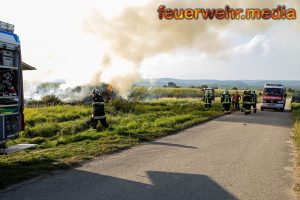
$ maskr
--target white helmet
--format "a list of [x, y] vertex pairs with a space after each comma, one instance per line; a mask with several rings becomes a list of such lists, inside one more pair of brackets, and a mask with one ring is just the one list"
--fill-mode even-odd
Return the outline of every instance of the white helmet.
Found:
[[225, 95], [229, 94], [229, 92], [226, 88], [223, 92], [224, 96]]
[[93, 92], [93, 94], [100, 96], [101, 94], [99, 89], [94, 89]]

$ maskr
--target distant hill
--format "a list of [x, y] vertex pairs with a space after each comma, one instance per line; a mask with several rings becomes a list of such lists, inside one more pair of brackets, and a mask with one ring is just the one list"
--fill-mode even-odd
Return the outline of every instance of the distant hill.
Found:
[[242, 81], [248, 85], [253, 86], [262, 86], [266, 84], [267, 83], [278, 83], [282, 84], [287, 87], [296, 88], [300, 88], [300, 80], [278, 80], [280, 81], [272, 80], [244, 80]]
[[161, 87], [165, 85], [168, 85], [169, 82], [174, 82], [177, 86], [184, 87], [196, 86], [207, 85], [210, 87], [229, 88], [236, 87], [240, 89], [253, 88], [261, 88], [267, 83], [280, 83], [286, 86], [287, 87], [295, 88], [296, 89], [300, 89], [300, 80], [282, 80], [278, 81], [270, 80], [216, 80], [210, 79], [188, 80], [181, 79], [167, 78], [159, 78], [157, 79], [146, 79], [135, 82], [134, 84], [138, 86], [159, 86]]

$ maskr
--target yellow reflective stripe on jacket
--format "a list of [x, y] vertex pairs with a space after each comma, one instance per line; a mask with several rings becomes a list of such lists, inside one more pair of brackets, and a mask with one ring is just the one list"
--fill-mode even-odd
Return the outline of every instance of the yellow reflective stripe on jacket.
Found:
[[92, 115], [92, 118], [95, 119], [105, 119], [106, 118], [105, 114], [104, 116], [96, 116]]
[[103, 102], [93, 102], [92, 106], [93, 105], [105, 105], [105, 103]]
[[225, 97], [224, 100], [225, 103], [230, 103], [230, 98], [229, 97]]

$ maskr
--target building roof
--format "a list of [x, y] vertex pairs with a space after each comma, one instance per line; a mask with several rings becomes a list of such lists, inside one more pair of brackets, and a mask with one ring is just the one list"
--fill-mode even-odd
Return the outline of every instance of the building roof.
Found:
[[36, 68], [31, 66], [26, 63], [22, 62], [22, 70], [36, 70]]

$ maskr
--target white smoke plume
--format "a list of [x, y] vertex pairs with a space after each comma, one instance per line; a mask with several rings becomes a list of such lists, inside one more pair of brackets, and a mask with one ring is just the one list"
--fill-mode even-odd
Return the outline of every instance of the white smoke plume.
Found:
[[[124, 94], [129, 88], [132, 82], [139, 78], [139, 68], [142, 62], [146, 59], [162, 53], [171, 53], [177, 49], [192, 48], [197, 50], [202, 53], [210, 55], [216, 55], [222, 51], [226, 51], [231, 46], [221, 35], [222, 30], [228, 29], [228, 25], [236, 31], [246, 34], [250, 32], [259, 34], [276, 23], [271, 20], [249, 21], [248, 22], [242, 21], [210, 20], [184, 20], [180, 21], [172, 20], [159, 20], [157, 10], [160, 4], [172, 8], [224, 8], [226, 4], [233, 8], [268, 8], [272, 9], [285, 3], [285, 1], [275, 1], [247, 0], [235, 1], [229, 0], [221, 1], [201, 1], [201, 4], [197, 1], [162, 1], [154, 0], [142, 7], [132, 7], [124, 9], [118, 16], [112, 19], [107, 19], [99, 13], [95, 11], [85, 20], [84, 26], [88, 33], [92, 34], [108, 43], [108, 52], [122, 59], [130, 61], [135, 69], [133, 74], [121, 76], [119, 75], [114, 76], [109, 80], [111, 84], [118, 89]], [[110, 64], [100, 66], [97, 81], [101, 81], [101, 77], [102, 71], [110, 67]], [[292, 2], [290, 6], [298, 6], [298, 0], [296, 4]]]
[[24, 96], [25, 100], [39, 100], [43, 97], [47, 95], [54, 95], [66, 102], [70, 102], [81, 101], [91, 93], [91, 89], [88, 87], [76, 87], [72, 88], [70, 87], [64, 88], [65, 82], [61, 81], [52, 82], [30, 81], [24, 81]]
[[[95, 71], [91, 78], [90, 85], [95, 86], [102, 82], [106, 82], [112, 84], [115, 89], [117, 89], [122, 96], [126, 96], [133, 82], [141, 78], [139, 70], [144, 60], [164, 53], [171, 54], [177, 50], [186, 49], [192, 49], [210, 56], [214, 59], [220, 59], [220, 53], [224, 57], [230, 57], [231, 52], [239, 49], [233, 46], [232, 42], [223, 37], [223, 31], [229, 33], [252, 34], [251, 38], [256, 35], [264, 35], [264, 31], [272, 26], [281, 22], [269, 20], [249, 21], [203, 20], [184, 20], [180, 21], [172, 20], [159, 20], [157, 10], [160, 4], [172, 8], [224, 8], [226, 4], [233, 8], [275, 8], [279, 5], [286, 4], [288, 7], [299, 8], [300, 4], [298, 0], [293, 0], [288, 2], [284, 0], [243, 0], [235, 1], [231, 0], [213, 1], [203, 1], [153, 0], [144, 6], [136, 7], [127, 7], [114, 17], [108, 19], [100, 13], [96, 11], [91, 12], [84, 20], [84, 29], [87, 33], [95, 36], [99, 39], [99, 43], [104, 42], [107, 47], [102, 57], [101, 55], [99, 69]], [[132, 66], [129, 70], [120, 72], [114, 69], [114, 60], [127, 60]], [[70, 95], [70, 99], [76, 99], [81, 97], [82, 95], [75, 96], [71, 93], [63, 91], [72, 91], [69, 89], [62, 89], [64, 85], [60, 85], [59, 89], [52, 91], [67, 99], [66, 94]], [[33, 88], [36, 83], [32, 83], [30, 90], [24, 89], [29, 92], [28, 96], [39, 96]], [[284, 21], [299, 30], [299, 20], [291, 22]], [[267, 48], [258, 45], [264, 53]], [[84, 95], [88, 94], [92, 91], [83, 91]], [[112, 73], [107, 78], [107, 71]]]
[[102, 59], [101, 65], [99, 70], [95, 72], [90, 82], [90, 85], [96, 85], [100, 83], [101, 83], [101, 79], [102, 73], [103, 71], [111, 66], [111, 57], [108, 55], [104, 55]]

